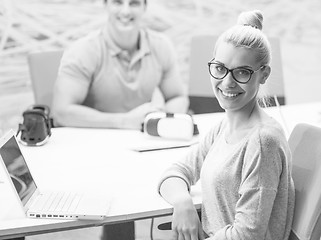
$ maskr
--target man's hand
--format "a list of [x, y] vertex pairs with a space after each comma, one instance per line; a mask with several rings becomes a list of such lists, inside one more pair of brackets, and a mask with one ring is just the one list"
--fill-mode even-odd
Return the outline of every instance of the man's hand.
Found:
[[136, 129], [140, 130], [142, 126], [142, 124], [147, 114], [153, 112], [160, 110], [150, 103], [145, 103], [135, 108], [127, 113], [125, 118], [124, 121], [124, 126], [122, 127], [129, 129]]

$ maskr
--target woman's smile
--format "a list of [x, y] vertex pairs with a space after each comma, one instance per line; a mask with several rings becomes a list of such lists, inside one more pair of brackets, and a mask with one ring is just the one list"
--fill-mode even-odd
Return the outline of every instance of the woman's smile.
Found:
[[224, 97], [228, 99], [233, 99], [237, 98], [240, 94], [243, 94], [239, 92], [230, 92], [224, 91], [220, 89], [219, 90], [223, 96]]

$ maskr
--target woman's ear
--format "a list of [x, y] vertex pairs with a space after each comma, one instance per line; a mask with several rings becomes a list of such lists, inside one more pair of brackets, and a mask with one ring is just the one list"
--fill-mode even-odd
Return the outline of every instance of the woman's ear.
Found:
[[265, 84], [265, 83], [269, 76], [271, 72], [271, 67], [267, 65], [263, 67], [262, 78], [260, 80], [260, 84]]

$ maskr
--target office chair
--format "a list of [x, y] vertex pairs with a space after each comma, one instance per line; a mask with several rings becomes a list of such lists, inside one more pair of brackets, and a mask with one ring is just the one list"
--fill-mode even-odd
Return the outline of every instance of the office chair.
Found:
[[29, 53], [27, 59], [28, 61], [29, 71], [31, 79], [35, 102], [37, 104], [43, 104], [51, 107], [53, 94], [53, 89], [55, 80], [56, 80], [61, 58], [63, 53], [62, 49], [57, 51], [37, 52]]
[[292, 154], [292, 161], [293, 167], [292, 173], [295, 186], [295, 207], [294, 216], [291, 234], [289, 240], [320, 240], [321, 234], [321, 189], [320, 185], [321, 181], [321, 128], [306, 124], [297, 124], [293, 130], [289, 138], [289, 144]]
[[[207, 63], [212, 59], [213, 50], [218, 36], [202, 34], [193, 36], [191, 40], [190, 65], [189, 82], [189, 89], [190, 109], [191, 113], [198, 114], [198, 113], [221, 112], [223, 111], [215, 97], [211, 86]], [[271, 74], [266, 83], [262, 86], [264, 91], [270, 96], [276, 95], [278, 101], [281, 105], [285, 105], [283, 72], [282, 65], [280, 47], [280, 43], [278, 38], [268, 38], [271, 44], [272, 52]], [[276, 105], [275, 100], [271, 97], [271, 105]]]

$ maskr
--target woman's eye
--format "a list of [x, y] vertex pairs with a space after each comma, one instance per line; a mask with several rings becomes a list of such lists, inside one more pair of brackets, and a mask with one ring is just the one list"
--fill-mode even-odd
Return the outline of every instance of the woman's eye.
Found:
[[216, 69], [218, 72], [223, 72], [224, 71], [224, 67], [219, 65], [218, 65], [217, 64]]
[[242, 76], [248, 76], [250, 73], [250, 71], [246, 69], [238, 69], [236, 73], [237, 75]]

